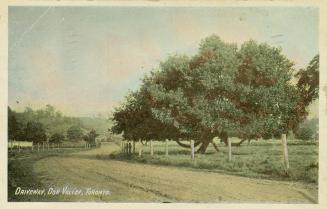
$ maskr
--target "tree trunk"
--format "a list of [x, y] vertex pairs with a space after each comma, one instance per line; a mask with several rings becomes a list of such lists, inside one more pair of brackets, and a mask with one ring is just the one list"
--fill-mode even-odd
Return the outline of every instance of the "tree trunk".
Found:
[[212, 144], [216, 151], [219, 152], [219, 151], [218, 147], [214, 141], [211, 141]]
[[[185, 144], [179, 141], [180, 140], [175, 140], [177, 144], [181, 146], [182, 147], [186, 148], [190, 148], [190, 145]], [[200, 143], [201, 145], [201, 141], [198, 141], [194, 143], [194, 147], [197, 147]]]
[[236, 143], [232, 143], [232, 146], [239, 146], [245, 141], [249, 139], [242, 139], [240, 142]]
[[165, 139], [165, 155], [168, 156], [168, 139]]
[[210, 142], [210, 140], [205, 140], [201, 145], [197, 151], [197, 153], [199, 153], [204, 154]]

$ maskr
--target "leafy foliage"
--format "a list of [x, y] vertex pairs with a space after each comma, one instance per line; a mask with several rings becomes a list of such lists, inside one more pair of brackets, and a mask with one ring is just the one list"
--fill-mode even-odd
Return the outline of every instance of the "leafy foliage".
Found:
[[[45, 105], [47, 107], [35, 110], [27, 106], [23, 112], [18, 112], [14, 111], [8, 107], [8, 140], [26, 140], [24, 130], [29, 122], [36, 122], [42, 124], [44, 130], [47, 137], [47, 139], [51, 140], [51, 137], [55, 136], [55, 141], [62, 141], [66, 139], [65, 135], [68, 131], [70, 133], [68, 139], [71, 140], [83, 140], [83, 131], [88, 131], [94, 129], [98, 132], [102, 133], [107, 132], [109, 126], [111, 126], [109, 121], [103, 118], [97, 117], [92, 118], [84, 117], [80, 117], [82, 118], [64, 116], [61, 112], [57, 110], [52, 105]], [[67, 130], [71, 128], [71, 130], [69, 131]], [[59, 138], [58, 133], [60, 136]]]
[[49, 142], [54, 143], [60, 143], [64, 141], [65, 140], [65, 136], [61, 133], [54, 133], [50, 138]]
[[25, 140], [34, 142], [35, 143], [44, 142], [48, 139], [47, 138], [46, 134], [45, 129], [42, 123], [33, 121], [29, 121], [24, 129], [24, 136]]
[[23, 125], [18, 121], [17, 121], [15, 113], [8, 107], [8, 139], [15, 140], [22, 140], [24, 138]]
[[[125, 104], [115, 110], [113, 119], [115, 123], [112, 129], [114, 133], [123, 133], [124, 138], [133, 140], [142, 139], [147, 140], [151, 139], [160, 140], [167, 138], [178, 141], [182, 138], [195, 140], [197, 145], [201, 145], [198, 151], [204, 153], [209, 143], [213, 143], [212, 138], [218, 135], [226, 144], [228, 137], [234, 136], [244, 139], [258, 138], [269, 135], [279, 136], [280, 134], [297, 128], [299, 123], [303, 120], [306, 112], [305, 108], [299, 109], [301, 107], [306, 107], [316, 97], [315, 92], [317, 87], [314, 79], [308, 81], [304, 74], [311, 79], [312, 69], [316, 69], [317, 64], [313, 61], [300, 77], [298, 85], [293, 85], [292, 81], [294, 73], [293, 63], [283, 55], [280, 48], [272, 47], [266, 44], [260, 44], [252, 40], [245, 42], [238, 48], [236, 44], [225, 43], [217, 36], [213, 35], [203, 40], [200, 45], [198, 53], [192, 57], [177, 55], [170, 56], [166, 61], [160, 63], [159, 68], [143, 79], [142, 85], [139, 91], [132, 93], [128, 96]], [[306, 83], [310, 88], [300, 88]]]
[[67, 131], [67, 138], [73, 140], [78, 140], [82, 139], [83, 135], [83, 132], [80, 126], [74, 125], [70, 127]]
[[318, 126], [319, 122], [317, 118], [314, 118], [310, 120], [306, 120], [300, 124], [299, 128], [295, 133], [296, 138], [303, 140], [312, 140], [318, 138]]

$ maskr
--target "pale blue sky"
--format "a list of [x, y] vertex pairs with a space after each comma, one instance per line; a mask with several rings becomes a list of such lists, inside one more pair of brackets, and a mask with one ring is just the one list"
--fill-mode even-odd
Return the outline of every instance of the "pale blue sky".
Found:
[[26, 106], [37, 107], [52, 104], [66, 114], [90, 116], [99, 113], [109, 113], [113, 107], [121, 102], [129, 89], [136, 89], [140, 85], [140, 80], [145, 73], [158, 66], [160, 60], [165, 59], [169, 54], [180, 53], [191, 55], [195, 53], [201, 39], [214, 33], [218, 35], [227, 42], [241, 43], [252, 38], [256, 40], [277, 46], [281, 46], [285, 55], [294, 62], [297, 68], [305, 66], [318, 51], [318, 9], [311, 7], [262, 7], [258, 8], [218, 7], [209, 8], [205, 7], [195, 7], [191, 8], [183, 7], [86, 7], [9, 7], [9, 105], [17, 110], [22, 110]]

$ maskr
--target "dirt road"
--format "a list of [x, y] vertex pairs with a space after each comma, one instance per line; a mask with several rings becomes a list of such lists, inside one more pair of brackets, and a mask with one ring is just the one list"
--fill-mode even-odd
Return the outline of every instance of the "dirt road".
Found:
[[67, 186], [74, 188], [95, 188], [99, 190], [104, 189], [110, 190], [110, 195], [62, 195], [58, 198], [63, 201], [89, 201], [134, 202], [256, 202], [311, 203], [316, 201], [313, 197], [312, 193], [303, 184], [277, 181], [254, 179], [242, 177], [202, 171], [198, 171], [169, 167], [138, 164], [131, 163], [112, 160], [100, 160], [95, 158], [95, 155], [107, 155], [119, 147], [114, 144], [109, 144], [97, 149], [76, 153], [66, 157], [51, 157], [43, 159], [35, 163], [34, 170], [40, 177], [44, 185], [49, 185], [60, 188]]

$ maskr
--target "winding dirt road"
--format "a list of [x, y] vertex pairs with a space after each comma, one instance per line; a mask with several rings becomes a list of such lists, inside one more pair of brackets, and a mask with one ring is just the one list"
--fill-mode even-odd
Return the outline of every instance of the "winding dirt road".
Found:
[[274, 202], [291, 203], [312, 203], [316, 202], [312, 193], [306, 186], [299, 183], [254, 179], [217, 173], [171, 167], [138, 164], [112, 160], [102, 160], [94, 158], [97, 155], [107, 155], [118, 149], [117, 145], [111, 143], [96, 149], [81, 152], [62, 157], [50, 157], [37, 161], [34, 166], [34, 170], [40, 177], [43, 184], [61, 188], [67, 186], [71, 188], [95, 188], [99, 190], [110, 190], [110, 195], [62, 195], [57, 198], [62, 201], [97, 201], [120, 202], [265, 202], [270, 203]]

